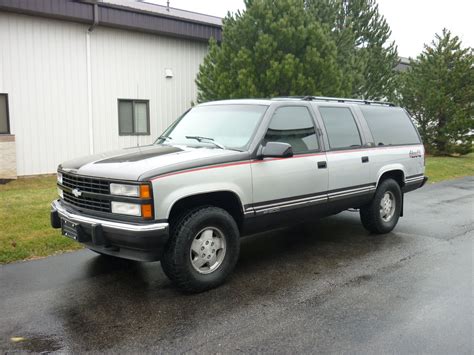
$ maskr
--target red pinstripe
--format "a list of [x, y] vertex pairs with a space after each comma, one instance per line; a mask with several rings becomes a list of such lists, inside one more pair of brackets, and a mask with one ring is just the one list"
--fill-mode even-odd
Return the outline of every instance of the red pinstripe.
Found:
[[[233, 166], [263, 163], [268, 162], [276, 160], [288, 159], [290, 158], [267, 158], [269, 159], [261, 160], [256, 159], [247, 161], [243, 161], [232, 163], [226, 163], [222, 164], [190, 169], [181, 171], [173, 172], [161, 175], [150, 179], [150, 181], [154, 181], [161, 178], [188, 173], [206, 170], [219, 168], [223, 168]], [[324, 153], [313, 153], [297, 155], [292, 157], [290, 159], [294, 159], [306, 157], [317, 156], [322, 156], [326, 154], [338, 154], [352, 152], [361, 152], [385, 149], [398, 149], [403, 148], [407, 149], [415, 147], [420, 147], [420, 145], [415, 145], [411, 146], [405, 146], [383, 147], [377, 147], [365, 149], [356, 149], [336, 151], [331, 151]]]

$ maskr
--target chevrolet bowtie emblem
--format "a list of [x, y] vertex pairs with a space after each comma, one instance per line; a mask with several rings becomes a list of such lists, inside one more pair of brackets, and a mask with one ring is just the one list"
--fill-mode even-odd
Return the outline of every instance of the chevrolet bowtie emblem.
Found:
[[76, 197], [80, 197], [82, 194], [82, 192], [78, 189], [76, 188], [71, 191], [74, 196]]

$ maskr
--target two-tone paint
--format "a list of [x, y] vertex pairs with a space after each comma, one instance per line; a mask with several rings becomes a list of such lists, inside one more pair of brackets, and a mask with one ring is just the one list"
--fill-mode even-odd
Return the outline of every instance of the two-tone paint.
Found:
[[[231, 100], [202, 104], [207, 105], [245, 104], [254, 105], [265, 105], [267, 109], [246, 152], [203, 147], [197, 148], [169, 145], [153, 145], [133, 148], [71, 161], [61, 165], [59, 169], [81, 175], [131, 181], [146, 181], [152, 184], [154, 204], [154, 219], [161, 222], [167, 222], [174, 206], [179, 202], [192, 196], [202, 196], [205, 204], [207, 195], [216, 192], [230, 192], [236, 197], [245, 226], [249, 225], [248, 231], [257, 231], [293, 221], [336, 213], [345, 209], [359, 207], [371, 200], [381, 179], [387, 173], [398, 178], [403, 191], [407, 192], [422, 186], [424, 179], [424, 149], [422, 143], [396, 146], [375, 146], [374, 139], [357, 103], [319, 102], [290, 100]], [[276, 109], [287, 106], [306, 106], [312, 116], [319, 143], [319, 150], [284, 158], [262, 158], [260, 154], [264, 135]], [[358, 148], [331, 150], [323, 121], [319, 111], [323, 107], [344, 107], [350, 110], [356, 122], [362, 144]]]

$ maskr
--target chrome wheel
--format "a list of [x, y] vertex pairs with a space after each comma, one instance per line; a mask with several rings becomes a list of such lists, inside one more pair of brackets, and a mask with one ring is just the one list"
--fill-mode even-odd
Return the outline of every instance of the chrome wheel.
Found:
[[389, 222], [393, 217], [395, 213], [396, 205], [395, 198], [394, 194], [390, 191], [386, 191], [383, 197], [380, 202], [380, 215], [383, 221], [385, 222]]
[[206, 227], [196, 234], [191, 245], [190, 258], [193, 268], [200, 273], [204, 274], [208, 274], [216, 270], [221, 265], [226, 253], [226, 242], [223, 233], [218, 229], [214, 227]]

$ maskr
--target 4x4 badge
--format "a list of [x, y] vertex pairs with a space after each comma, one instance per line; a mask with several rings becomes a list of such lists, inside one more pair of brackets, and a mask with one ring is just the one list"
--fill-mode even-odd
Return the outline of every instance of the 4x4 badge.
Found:
[[74, 196], [76, 197], [80, 197], [82, 194], [82, 192], [78, 189], [76, 188], [71, 191]]
[[422, 157], [421, 150], [419, 149], [417, 150], [410, 150], [409, 153], [409, 157], [411, 158], [415, 158]]

